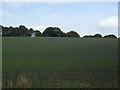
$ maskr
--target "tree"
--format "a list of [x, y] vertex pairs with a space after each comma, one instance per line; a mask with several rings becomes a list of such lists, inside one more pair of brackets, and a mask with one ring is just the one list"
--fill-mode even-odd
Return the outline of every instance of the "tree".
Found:
[[68, 37], [80, 37], [78, 33], [74, 31], [69, 31], [71, 32], [67, 32], [66, 35]]
[[2, 36], [7, 36], [8, 28], [9, 27], [2, 27]]
[[93, 36], [91, 35], [87, 35], [83, 36], [83, 38], [93, 38]]
[[56, 32], [58, 37], [66, 37], [66, 34], [63, 32], [62, 32], [60, 28], [56, 27], [54, 27], [54, 31]]
[[34, 31], [33, 28], [30, 28], [28, 31], [27, 36], [31, 36]]
[[9, 27], [10, 35], [11, 36], [19, 36], [18, 29], [18, 27], [12, 28], [14, 27]]
[[20, 36], [28, 36], [28, 30], [24, 25], [20, 25], [18, 29], [19, 35]]
[[45, 29], [43, 33], [43, 36], [50, 37], [57, 37], [57, 34], [55, 32], [53, 27], [49, 27]]
[[7, 36], [11, 36], [11, 35], [13, 31], [13, 27], [11, 26], [8, 28], [9, 27], [5, 27], [3, 31], [4, 31], [6, 37]]
[[98, 34], [95, 34], [94, 37], [97, 38], [102, 38], [102, 35]]
[[49, 27], [45, 29], [43, 33], [43, 36], [50, 37], [65, 37], [66, 36], [65, 33], [62, 32], [61, 29], [60, 29], [57, 27]]
[[34, 35], [38, 36], [42, 36], [41, 32], [37, 30], [33, 32], [36, 34]]
[[111, 34], [109, 35], [105, 35], [104, 38], [117, 38], [115, 35]]
[[0, 26], [0, 36], [2, 36], [2, 30], [3, 26], [1, 24]]
[[18, 27], [14, 27], [16, 28], [13, 28], [15, 36], [19, 36]]
[[84, 38], [102, 38], [102, 35], [98, 34], [94, 34], [96, 35], [86, 35], [82, 37]]

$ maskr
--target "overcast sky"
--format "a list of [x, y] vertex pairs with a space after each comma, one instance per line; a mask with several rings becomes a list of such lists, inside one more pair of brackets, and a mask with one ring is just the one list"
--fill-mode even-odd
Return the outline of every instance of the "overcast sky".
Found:
[[79, 33], [81, 37], [82, 36], [87, 35], [92, 35], [96, 33], [99, 33], [103, 35], [103, 36], [107, 34], [116, 34], [114, 35], [118, 36], [118, 3], [116, 2], [3, 2], [2, 5], [2, 10], [0, 11], [2, 19], [2, 25], [6, 26], [10, 26], [17, 27], [20, 25], [24, 25], [29, 28], [32, 28], [36, 30], [40, 30], [42, 32], [48, 27], [50, 26], [59, 27], [62, 31], [67, 32], [73, 30]]

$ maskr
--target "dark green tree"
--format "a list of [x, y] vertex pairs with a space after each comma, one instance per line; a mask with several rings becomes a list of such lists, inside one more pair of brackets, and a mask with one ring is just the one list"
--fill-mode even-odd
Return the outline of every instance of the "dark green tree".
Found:
[[66, 36], [65, 33], [62, 32], [61, 29], [60, 29], [57, 27], [49, 27], [45, 29], [43, 33], [43, 36], [50, 37], [65, 37]]
[[31, 36], [34, 31], [33, 28], [30, 28], [28, 31], [27, 35], [30, 36]]
[[2, 36], [2, 30], [3, 26], [1, 24], [0, 26], [0, 36]]
[[11, 36], [11, 35], [13, 31], [13, 27], [11, 26], [8, 28], [9, 27], [5, 27], [3, 31], [4, 31], [6, 37], [7, 36]]
[[112, 34], [108, 35], [106, 35], [102, 38], [118, 38], [114, 35]]
[[94, 35], [86, 35], [82, 37], [84, 38], [102, 38], [102, 35], [100, 34], [96, 34]]
[[34, 32], [36, 36], [42, 36], [41, 32], [37, 30], [34, 31]]
[[20, 25], [18, 29], [19, 35], [20, 36], [28, 36], [28, 30], [24, 25]]
[[87, 35], [83, 36], [83, 38], [93, 38], [95, 36], [90, 35]]
[[67, 32], [66, 35], [68, 37], [80, 37], [80, 36], [77, 32], [73, 31], [69, 31], [71, 32]]
[[102, 35], [100, 34], [95, 34], [94, 37], [97, 38], [102, 38]]

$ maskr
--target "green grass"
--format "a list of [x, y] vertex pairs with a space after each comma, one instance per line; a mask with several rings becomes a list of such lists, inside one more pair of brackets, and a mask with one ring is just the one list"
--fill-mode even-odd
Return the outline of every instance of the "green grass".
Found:
[[[3, 78], [3, 82], [5, 82], [6, 76], [6, 71], [8, 75], [9, 73], [9, 79], [13, 77], [16, 71], [19, 70], [20, 74], [23, 73], [28, 74], [28, 75], [33, 83], [35, 81], [33, 80], [37, 80], [35, 85], [32, 86], [35, 87], [50, 87], [49, 82], [49, 77], [51, 77], [57, 80], [56, 83], [60, 84], [55, 87], [109, 87], [110, 85], [108, 82], [112, 79], [115, 85], [112, 87], [117, 87], [117, 75], [118, 55], [118, 51], [117, 53], [118, 47], [118, 39], [100, 39], [88, 38], [84, 39], [78, 38], [58, 38], [38, 37], [33, 38], [29, 37], [20, 37], [22, 38], [16, 37], [5, 37], [2, 39], [3, 53], [3, 58], [2, 56], [3, 62], [3, 74], [4, 74]], [[91, 85], [90, 86], [91, 82], [90, 76], [91, 77], [94, 76], [96, 80], [93, 80], [95, 85]], [[36, 78], [36, 79], [31, 79], [32, 78]], [[42, 81], [42, 84], [39, 82]]]

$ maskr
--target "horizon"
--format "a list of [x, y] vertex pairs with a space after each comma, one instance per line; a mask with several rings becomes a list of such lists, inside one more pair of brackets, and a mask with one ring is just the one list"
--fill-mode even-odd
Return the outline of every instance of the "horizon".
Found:
[[2, 25], [7, 27], [11, 26], [15, 27], [19, 27], [19, 25], [23, 25], [27, 27], [29, 30], [29, 28], [33, 28], [34, 30], [38, 30], [41, 32], [42, 32], [48, 27], [58, 27], [64, 32], [75, 31], [82, 37], [86, 35], [93, 35], [97, 33], [101, 34], [103, 36], [110, 34], [113, 34], [118, 37], [118, 3], [116, 2], [38, 2], [30, 3], [32, 2], [2, 2]]
[[[100, 34], [102, 37], [110, 35], [114, 35], [115, 34], [109, 34], [101, 35], [100, 33], [96, 33], [91, 35], [89, 34], [90, 35], [85, 35], [81, 36], [78, 32], [74, 31], [74, 32], [78, 33], [79, 36], [83, 38], [85, 36], [93, 36], [97, 34]], [[9, 27], [1, 25], [1, 26], [9, 28], [11, 27], [14, 28], [19, 28], [19, 26], [17, 27], [9, 26]], [[60, 29], [62, 28], [56, 27], [58, 28], [64, 33], [66, 34], [67, 33], [72, 31], [65, 32]], [[31, 28], [29, 28], [24, 25], [19, 25], [21, 26], [25, 26], [28, 30], [31, 29]], [[50, 28], [48, 27], [47, 26], [45, 30], [43, 30], [43, 32], [40, 31], [41, 35], [47, 28]], [[1, 33], [2, 29], [1, 28], [0, 32], [0, 36], [2, 35], [2, 31]], [[39, 30], [35, 30], [32, 28], [34, 31], [35, 33], [35, 31], [39, 31]], [[119, 38], [119, 37], [115, 35], [117, 38]], [[53, 26], [53, 28], [54, 28], [54, 27]], [[31, 36], [32, 36], [32, 35], [31, 34]]]

